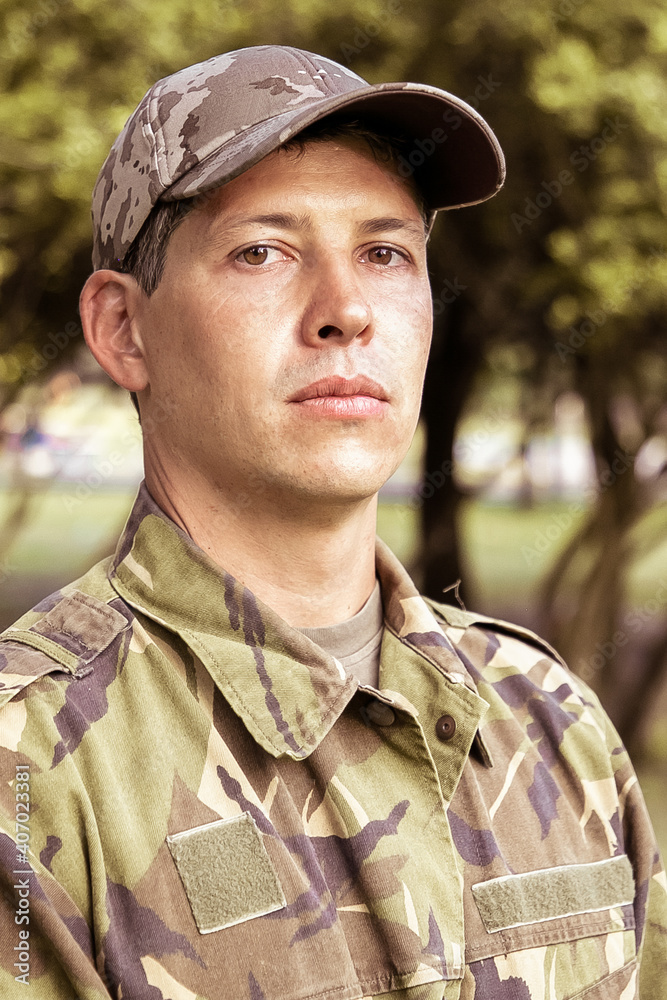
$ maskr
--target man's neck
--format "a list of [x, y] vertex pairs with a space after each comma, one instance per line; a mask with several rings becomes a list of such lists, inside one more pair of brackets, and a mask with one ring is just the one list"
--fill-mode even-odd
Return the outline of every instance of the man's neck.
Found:
[[149, 491], [160, 507], [217, 564], [236, 578], [292, 626], [310, 628], [332, 625], [349, 619], [361, 609], [372, 593], [375, 583], [375, 538], [377, 507], [377, 496], [347, 505], [323, 505], [321, 501], [294, 503], [253, 503], [245, 507], [200, 484], [176, 482], [147, 468], [146, 479]]

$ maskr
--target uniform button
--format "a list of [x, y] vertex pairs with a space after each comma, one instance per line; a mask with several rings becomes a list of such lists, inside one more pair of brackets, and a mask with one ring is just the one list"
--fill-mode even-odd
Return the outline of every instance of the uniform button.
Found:
[[369, 703], [366, 707], [366, 714], [368, 719], [373, 723], [379, 726], [383, 727], [392, 725], [395, 720], [395, 714], [392, 708], [388, 704], [375, 700]]
[[442, 715], [437, 721], [435, 725], [436, 734], [439, 739], [446, 742], [452, 739], [456, 731], [456, 723], [453, 717], [449, 715]]

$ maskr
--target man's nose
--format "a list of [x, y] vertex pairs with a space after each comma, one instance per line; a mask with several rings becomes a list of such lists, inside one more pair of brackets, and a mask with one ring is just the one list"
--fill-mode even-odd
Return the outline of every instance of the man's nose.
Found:
[[366, 343], [373, 335], [373, 315], [363, 282], [352, 262], [331, 261], [314, 268], [310, 284], [308, 302], [302, 318], [302, 333], [305, 342], [312, 346], [322, 346], [326, 343], [346, 344], [359, 337]]

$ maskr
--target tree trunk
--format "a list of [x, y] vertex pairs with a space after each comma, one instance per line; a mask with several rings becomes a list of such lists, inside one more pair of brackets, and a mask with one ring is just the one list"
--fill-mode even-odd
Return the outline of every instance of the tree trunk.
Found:
[[464, 403], [468, 397], [479, 363], [479, 348], [465, 335], [471, 307], [460, 297], [446, 314], [436, 318], [433, 346], [426, 375], [422, 412], [426, 428], [425, 472], [422, 489], [421, 528], [421, 544], [418, 566], [419, 583], [424, 593], [436, 600], [456, 602], [452, 591], [442, 593], [461, 577], [460, 552], [457, 517], [462, 497], [452, 474], [455, 432]]

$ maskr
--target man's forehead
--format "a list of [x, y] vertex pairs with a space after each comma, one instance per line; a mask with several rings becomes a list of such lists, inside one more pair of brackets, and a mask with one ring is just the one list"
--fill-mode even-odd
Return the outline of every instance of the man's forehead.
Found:
[[[303, 174], [311, 159], [315, 160], [312, 170], [308, 170], [310, 187], [325, 195], [331, 194], [331, 172], [339, 160], [352, 175], [347, 186], [351, 202], [357, 202], [354, 223], [359, 232], [370, 235], [389, 230], [403, 230], [414, 236], [425, 237], [426, 219], [420, 194], [411, 178], [401, 178], [393, 161], [378, 162], [368, 145], [357, 137], [345, 139], [306, 139], [299, 148], [282, 148], [271, 153], [244, 174], [197, 200], [197, 207], [204, 210], [206, 228], [213, 233], [220, 230], [230, 237], [252, 226], [260, 226], [307, 233], [313, 232], [322, 213], [324, 201], [318, 201], [315, 207], [309, 207], [303, 184]], [[409, 200], [402, 198], [404, 209], [397, 213], [395, 198], [388, 197], [398, 189], [408, 196]], [[362, 155], [367, 164], [367, 170], [348, 156], [350, 152], [355, 156]], [[367, 196], [369, 192], [377, 196], [377, 203], [372, 210]], [[330, 199], [334, 208], [341, 208], [341, 199], [338, 195]], [[388, 206], [386, 211], [376, 209], [384, 200]], [[291, 210], [290, 204], [297, 205], [296, 210]]]

